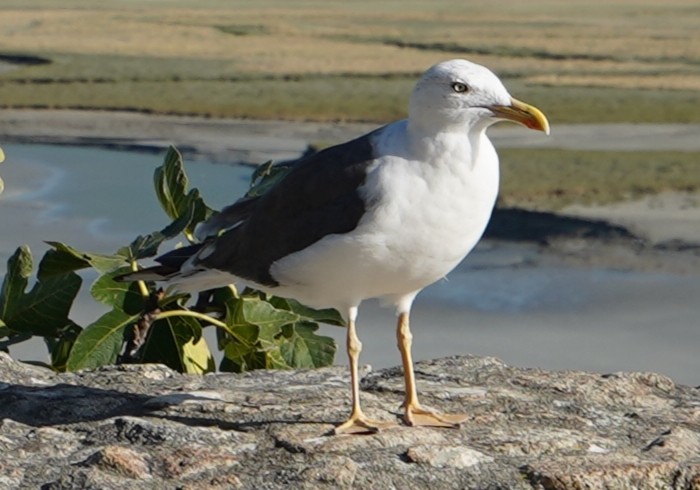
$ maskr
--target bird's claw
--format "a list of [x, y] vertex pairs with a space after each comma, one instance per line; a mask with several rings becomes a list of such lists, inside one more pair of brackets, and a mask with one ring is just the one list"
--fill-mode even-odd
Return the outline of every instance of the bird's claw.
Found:
[[337, 435], [342, 434], [372, 434], [388, 428], [394, 427], [398, 424], [391, 422], [374, 420], [367, 417], [362, 413], [357, 414], [352, 414], [348, 420], [335, 428], [333, 432]]
[[461, 423], [468, 419], [468, 415], [464, 414], [440, 414], [416, 405], [409, 405], [404, 408], [404, 420], [407, 425], [414, 426], [452, 428], [459, 428]]

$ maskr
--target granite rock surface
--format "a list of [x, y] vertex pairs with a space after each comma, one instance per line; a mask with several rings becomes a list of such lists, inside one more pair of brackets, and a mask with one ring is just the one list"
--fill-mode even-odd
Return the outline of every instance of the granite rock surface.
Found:
[[[617, 373], [551, 372], [511, 367], [494, 358], [455, 357], [417, 363], [416, 373], [423, 404], [442, 411], [465, 413], [470, 417], [460, 429], [413, 428], [401, 426], [370, 435], [336, 436], [328, 434], [349, 412], [349, 379], [345, 368], [186, 376], [159, 365], [128, 365], [64, 374], [17, 362], [0, 352], [0, 488], [85, 489], [141, 489], [164, 488], [201, 489], [351, 488], [450, 489], [700, 489], [700, 391], [653, 373]], [[363, 369], [363, 402], [369, 416], [397, 422], [403, 391], [402, 372], [397, 368], [375, 371]]]

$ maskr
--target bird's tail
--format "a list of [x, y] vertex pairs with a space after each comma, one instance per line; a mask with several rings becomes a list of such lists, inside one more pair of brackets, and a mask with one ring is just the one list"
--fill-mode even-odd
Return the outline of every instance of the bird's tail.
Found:
[[201, 249], [204, 244], [196, 244], [179, 248], [160, 256], [155, 259], [159, 264], [151, 267], [114, 277], [116, 281], [127, 282], [142, 280], [147, 281], [169, 281], [179, 277], [182, 271], [183, 265]]

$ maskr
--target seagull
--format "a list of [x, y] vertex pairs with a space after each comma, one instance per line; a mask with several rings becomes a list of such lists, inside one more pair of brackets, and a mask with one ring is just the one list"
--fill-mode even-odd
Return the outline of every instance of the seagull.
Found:
[[507, 120], [549, 134], [549, 123], [541, 111], [512, 97], [497, 76], [487, 68], [460, 58], [435, 64], [420, 77], [410, 95], [407, 119], [395, 121], [357, 138], [296, 160], [286, 175], [261, 196], [240, 199], [203, 224], [198, 234], [211, 235], [201, 243], [175, 250], [156, 259], [159, 265], [126, 275], [126, 280], [149, 279], [162, 280], [182, 291], [191, 292], [238, 284], [321, 308], [334, 307], [344, 315], [347, 325], [346, 345], [350, 371], [352, 409], [348, 419], [334, 429], [336, 434], [375, 432], [395, 424], [369, 419], [361, 409], [358, 364], [362, 346], [355, 328], [360, 302], [375, 297], [397, 309], [397, 338], [405, 380], [403, 420], [409, 426], [458, 427], [467, 415], [437, 413], [419, 404], [411, 354], [412, 335], [408, 323], [413, 300], [423, 288], [443, 278], [463, 260], [479, 241], [491, 216], [499, 187], [499, 160], [485, 130], [496, 122]]

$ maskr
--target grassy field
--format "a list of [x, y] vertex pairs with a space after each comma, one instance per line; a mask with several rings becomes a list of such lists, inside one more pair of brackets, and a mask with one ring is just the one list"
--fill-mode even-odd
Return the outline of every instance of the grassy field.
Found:
[[583, 151], [550, 149], [503, 149], [499, 151], [501, 163], [501, 191], [499, 201], [500, 205], [551, 211], [555, 211], [572, 204], [590, 204], [599, 205], [639, 198], [667, 191], [700, 193], [700, 152]]
[[[549, 0], [486, 2], [465, 2], [460, 0], [367, 2], [263, 0], [259, 1], [159, 0], [149, 2], [108, 0], [102, 2], [64, 1], [59, 8], [53, 0], [4, 0], [0, 6], [0, 107], [99, 108], [226, 117], [383, 121], [404, 115], [406, 99], [416, 75], [433, 63], [450, 57], [465, 57], [489, 66], [502, 76], [514, 94], [541, 107], [553, 122], [700, 122], [700, 45], [696, 19], [700, 16], [698, 0], [649, 1]], [[2, 64], [2, 59], [19, 61], [25, 64]]]

